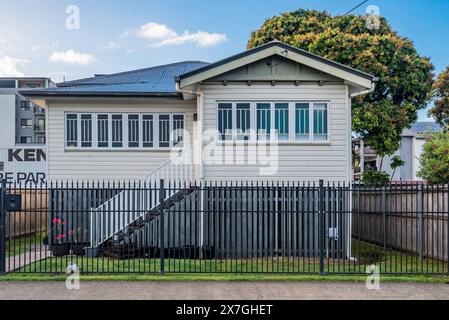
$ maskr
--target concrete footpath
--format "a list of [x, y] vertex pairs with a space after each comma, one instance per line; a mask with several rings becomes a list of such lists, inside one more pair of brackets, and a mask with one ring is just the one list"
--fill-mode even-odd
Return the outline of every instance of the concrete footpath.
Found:
[[334, 282], [85, 282], [81, 281], [80, 290], [67, 290], [64, 282], [0, 282], [0, 299], [59, 300], [165, 300], [264, 300], [369, 300], [389, 300], [393, 299], [410, 300], [449, 300], [449, 284], [382, 283], [380, 291], [368, 290], [364, 283]]

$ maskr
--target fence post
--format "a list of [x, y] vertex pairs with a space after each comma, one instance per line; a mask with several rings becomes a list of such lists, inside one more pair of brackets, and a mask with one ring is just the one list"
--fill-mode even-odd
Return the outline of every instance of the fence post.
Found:
[[[446, 228], [447, 246], [447, 251], [446, 262], [448, 262], [449, 263], [449, 184], [447, 184], [446, 187], [446, 189], [443, 195], [443, 200], [445, 194], [447, 198], [447, 207], [446, 216], [447, 224]], [[449, 273], [449, 265], [448, 263], [448, 268], [447, 272]], [[444, 262], [444, 257], [443, 260]]]
[[423, 187], [420, 183], [420, 185], [418, 185], [417, 200], [417, 210], [418, 220], [417, 227], [418, 231], [417, 240], [418, 241], [417, 245], [417, 249], [419, 256], [422, 262], [424, 255], [424, 227], [423, 206]]
[[164, 223], [165, 217], [164, 213], [165, 211], [165, 194], [164, 179], [160, 180], [159, 194], [160, 210], [160, 263], [160, 273], [164, 275], [165, 269], [165, 263], [164, 259], [165, 251], [165, 227]]
[[319, 184], [319, 239], [320, 261], [320, 274], [323, 275], [325, 274], [324, 267], [324, 259], [325, 239], [326, 235], [325, 228], [324, 195], [325, 190], [324, 187], [324, 181], [320, 179]]
[[6, 180], [1, 180], [0, 191], [0, 275], [2, 275], [6, 274], [6, 226], [5, 228], [6, 220], [6, 212], [4, 209], [4, 202], [6, 190]]
[[383, 222], [383, 228], [384, 232], [383, 233], [384, 253], [386, 256], [387, 246], [387, 202], [386, 186], [384, 186], [382, 190], [382, 202]]

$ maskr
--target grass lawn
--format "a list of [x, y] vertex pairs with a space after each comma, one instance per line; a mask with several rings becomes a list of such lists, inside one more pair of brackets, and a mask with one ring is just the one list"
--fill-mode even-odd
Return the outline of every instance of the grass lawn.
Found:
[[[317, 281], [346, 282], [358, 282], [362, 283], [366, 281], [366, 276], [358, 275], [329, 275], [325, 276], [313, 275], [284, 275], [262, 274], [168, 274], [164, 275], [152, 274], [124, 274], [120, 275], [81, 275], [81, 281], [91, 281], [95, 282], [108, 281], [128, 281], [132, 282], [139, 281], [173, 281], [188, 282], [193, 281], [216, 282], [280, 282], [284, 281], [293, 282], [313, 282]], [[400, 276], [393, 276], [381, 275], [381, 282], [402, 282], [425, 283], [449, 283], [449, 276], [424, 276], [420, 275]], [[0, 276], [0, 282], [5, 281], [66, 281], [67, 275], [20, 274], [9, 274], [5, 276]]]
[[[9, 275], [0, 277], [1, 280], [66, 280], [65, 269], [72, 263], [76, 264], [82, 273], [82, 279], [96, 281], [116, 280], [121, 281], [366, 281], [366, 268], [371, 265], [378, 265], [383, 281], [443, 282], [448, 282], [449, 271], [447, 263], [432, 259], [421, 259], [415, 255], [392, 250], [383, 251], [383, 248], [363, 242], [353, 241], [352, 255], [356, 260], [325, 258], [325, 277], [319, 275], [320, 266], [318, 258], [291, 258], [285, 257], [229, 260], [207, 259], [200, 260], [176, 259], [165, 259], [165, 266], [166, 275], [160, 276], [160, 258], [143, 258], [124, 260], [105, 258], [89, 258], [76, 256], [54, 257], [39, 261], [24, 267]], [[447, 276], [418, 275], [426, 273], [437, 274], [446, 274]]]
[[43, 247], [42, 241], [44, 234], [43, 232], [29, 236], [6, 241], [6, 256], [7, 258], [35, 250], [36, 248]]

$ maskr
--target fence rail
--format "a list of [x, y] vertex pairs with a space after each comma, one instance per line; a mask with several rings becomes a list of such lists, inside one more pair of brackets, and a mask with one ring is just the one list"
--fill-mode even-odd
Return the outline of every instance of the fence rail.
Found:
[[[83, 274], [105, 273], [283, 273], [306, 274], [365, 274], [368, 267], [377, 266], [382, 274], [449, 274], [448, 206], [449, 202], [447, 186], [394, 186], [387, 188], [372, 188], [344, 183], [283, 182], [184, 182], [165, 180], [157, 182], [141, 180], [134, 182], [49, 182], [45, 186], [9, 185], [1, 189], [1, 205], [5, 204], [10, 194], [40, 195], [39, 205], [25, 205], [19, 210], [7, 212], [2, 208], [0, 246], [0, 273], [65, 273], [67, 267], [76, 265]], [[25, 234], [17, 225], [25, 225]], [[120, 197], [120, 203], [113, 204]]]

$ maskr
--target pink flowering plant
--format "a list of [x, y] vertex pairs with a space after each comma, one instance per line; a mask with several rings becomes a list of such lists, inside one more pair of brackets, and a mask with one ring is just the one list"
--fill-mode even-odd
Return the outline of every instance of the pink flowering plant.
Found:
[[65, 223], [63, 219], [59, 218], [54, 218], [52, 221], [53, 226], [54, 224], [55, 235], [55, 239], [58, 244], [62, 244], [62, 243], [67, 237], [67, 236], [64, 232]]
[[82, 228], [76, 228], [72, 230], [67, 230], [67, 225], [63, 219], [59, 218], [55, 218], [51, 221], [55, 227], [55, 239], [58, 244], [61, 244], [65, 242], [69, 242], [68, 239], [72, 240], [70, 242], [77, 242], [81, 239], [82, 240], [83, 233], [84, 233]]

